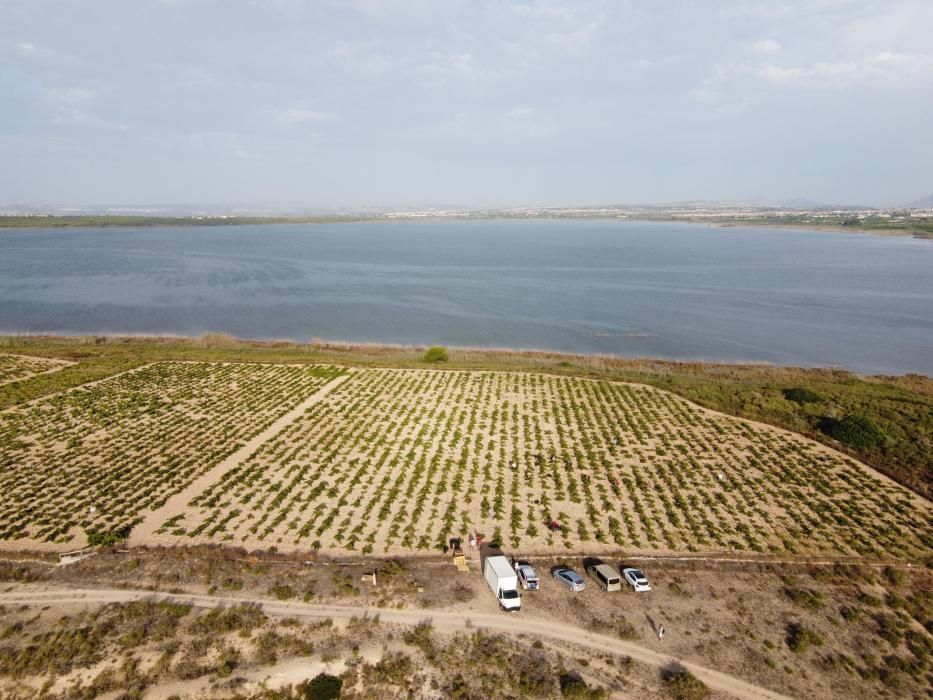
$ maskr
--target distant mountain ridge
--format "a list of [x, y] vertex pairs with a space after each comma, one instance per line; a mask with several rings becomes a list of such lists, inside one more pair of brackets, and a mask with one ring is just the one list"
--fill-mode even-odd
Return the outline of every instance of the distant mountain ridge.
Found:
[[926, 209], [933, 209], [933, 193], [924, 197], [908, 204], [907, 207], [909, 208]]

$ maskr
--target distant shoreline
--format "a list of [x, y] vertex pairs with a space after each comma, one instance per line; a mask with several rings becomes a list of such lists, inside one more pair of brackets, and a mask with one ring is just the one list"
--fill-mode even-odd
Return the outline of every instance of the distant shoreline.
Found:
[[[761, 223], [750, 224], [729, 222], [711, 222], [707, 225], [718, 228], [736, 228], [743, 227], [754, 228], [785, 229], [818, 232], [862, 234], [886, 237], [911, 237], [923, 240], [933, 240], [933, 234], [925, 231], [912, 229], [872, 228], [864, 228], [831, 224]], [[704, 223], [701, 221], [688, 221], [687, 223]]]
[[[297, 356], [303, 353], [336, 353], [350, 357], [418, 359], [430, 345], [426, 343], [392, 343], [376, 341], [351, 341], [315, 338], [306, 342], [285, 338], [239, 338], [223, 332], [206, 332], [199, 335], [128, 333], [124, 332], [76, 334], [72, 333], [0, 331], [0, 354], [15, 352], [14, 347], [26, 352], [31, 347], [63, 346], [71, 348], [92, 346], [129, 348], [133, 346], [170, 347], [251, 353], [267, 351], [278, 351]], [[933, 379], [922, 372], [886, 373], [869, 374], [838, 365], [798, 365], [750, 360], [679, 359], [656, 356], [634, 356], [606, 353], [569, 352], [541, 348], [468, 346], [444, 345], [450, 353], [486, 363], [503, 364], [524, 360], [560, 366], [564, 363], [586, 366], [649, 367], [654, 371], [662, 368], [674, 372], [687, 369], [713, 372], [730, 370], [780, 373], [786, 371], [882, 379], [913, 378], [929, 381]]]
[[922, 229], [914, 225], [878, 226], [845, 225], [841, 223], [830, 223], [744, 219], [720, 218], [684, 218], [644, 215], [616, 214], [571, 214], [561, 213], [520, 216], [489, 212], [490, 214], [416, 215], [330, 216], [291, 217], [167, 217], [125, 216], [0, 216], [0, 230], [94, 228], [219, 227], [254, 225], [373, 223], [396, 222], [492, 221], [591, 220], [633, 222], [701, 224], [709, 227], [786, 229], [819, 232], [855, 233], [890, 237], [912, 237], [925, 240], [933, 240], [933, 221], [924, 221]]

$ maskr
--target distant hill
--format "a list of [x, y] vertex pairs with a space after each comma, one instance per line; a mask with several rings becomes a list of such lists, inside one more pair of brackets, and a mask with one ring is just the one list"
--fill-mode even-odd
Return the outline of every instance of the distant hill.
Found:
[[907, 208], [928, 209], [933, 208], [933, 193], [924, 197], [908, 204]]

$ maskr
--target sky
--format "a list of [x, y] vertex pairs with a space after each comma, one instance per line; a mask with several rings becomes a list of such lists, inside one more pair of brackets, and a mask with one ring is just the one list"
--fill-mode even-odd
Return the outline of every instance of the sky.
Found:
[[697, 200], [804, 199], [835, 204], [899, 205], [933, 193], [933, 0], [617, 0], [512, 1], [461, 0], [0, 0], [0, 203], [73, 205], [179, 203], [325, 208], [380, 206], [496, 207], [589, 205]]

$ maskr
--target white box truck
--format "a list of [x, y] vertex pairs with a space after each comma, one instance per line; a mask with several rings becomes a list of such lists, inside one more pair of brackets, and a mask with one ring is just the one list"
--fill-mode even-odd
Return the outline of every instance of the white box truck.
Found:
[[484, 565], [484, 576], [490, 588], [496, 596], [502, 609], [506, 611], [519, 611], [521, 606], [521, 598], [518, 586], [518, 579], [516, 573], [504, 555], [486, 557]]

